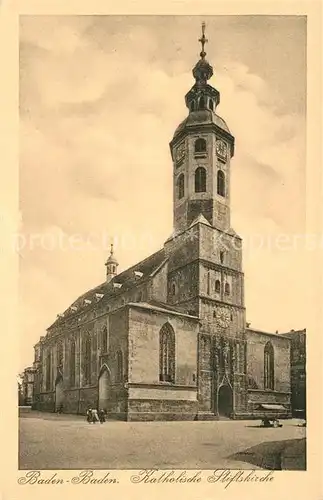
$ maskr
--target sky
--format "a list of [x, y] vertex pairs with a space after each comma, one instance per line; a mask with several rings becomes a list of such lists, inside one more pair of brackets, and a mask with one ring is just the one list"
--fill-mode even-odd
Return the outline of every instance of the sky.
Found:
[[244, 241], [243, 262], [247, 319], [252, 327], [274, 332], [306, 328], [304, 248], [306, 188], [305, 142], [306, 138], [306, 18], [298, 16], [160, 16], [21, 16], [20, 22], [20, 227], [16, 242], [20, 257], [20, 369], [33, 362], [33, 346], [61, 312], [86, 290], [103, 282], [110, 243], [114, 241], [120, 272], [161, 248], [172, 232], [172, 166], [169, 143], [177, 126], [188, 114], [183, 97], [194, 83], [191, 71], [199, 57], [201, 21], [206, 21], [207, 58], [214, 68], [214, 75], [209, 83], [220, 91], [221, 101], [216, 112], [224, 118], [235, 138], [235, 155], [232, 161], [231, 186], [232, 226]]

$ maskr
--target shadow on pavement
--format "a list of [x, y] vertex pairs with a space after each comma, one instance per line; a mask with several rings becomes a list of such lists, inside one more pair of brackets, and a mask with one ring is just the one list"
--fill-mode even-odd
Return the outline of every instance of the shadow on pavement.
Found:
[[306, 438], [295, 439], [280, 441], [265, 442], [242, 451], [230, 456], [228, 458], [242, 462], [246, 462], [265, 469], [276, 470], [306, 470]]

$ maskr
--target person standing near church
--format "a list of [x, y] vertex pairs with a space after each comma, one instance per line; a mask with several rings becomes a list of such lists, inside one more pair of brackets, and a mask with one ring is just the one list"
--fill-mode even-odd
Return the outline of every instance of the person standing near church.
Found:
[[92, 420], [93, 424], [94, 424], [99, 421], [98, 413], [96, 409], [92, 409]]

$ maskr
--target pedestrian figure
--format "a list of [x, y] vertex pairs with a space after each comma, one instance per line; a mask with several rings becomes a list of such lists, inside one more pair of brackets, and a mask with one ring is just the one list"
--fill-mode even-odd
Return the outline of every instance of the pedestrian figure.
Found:
[[92, 409], [92, 420], [93, 424], [94, 424], [99, 421], [98, 413], [96, 409]]
[[105, 422], [106, 420], [106, 413], [104, 409], [99, 409], [99, 410], [98, 414], [99, 418], [101, 424]]
[[86, 413], [87, 417], [87, 421], [88, 423], [92, 423], [93, 420], [92, 415], [92, 410], [93, 409], [89, 408]]

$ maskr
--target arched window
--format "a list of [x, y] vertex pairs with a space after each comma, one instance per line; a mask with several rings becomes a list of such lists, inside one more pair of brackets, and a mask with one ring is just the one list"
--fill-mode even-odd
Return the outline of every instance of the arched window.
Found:
[[180, 199], [184, 197], [184, 174], [180, 174], [180, 175], [177, 180], [177, 193], [178, 199]]
[[230, 285], [229, 283], [225, 283], [225, 295], [230, 295]]
[[176, 292], [176, 286], [174, 282], [171, 284], [171, 292], [172, 296], [175, 296]]
[[57, 368], [63, 369], [63, 346], [62, 342], [59, 342], [57, 345]]
[[194, 111], [195, 109], [195, 103], [193, 100], [190, 104], [190, 111]]
[[160, 331], [160, 375], [159, 377], [160, 381], [172, 382], [173, 384], [175, 381], [175, 334], [173, 329], [169, 323], [165, 323]]
[[217, 194], [222, 195], [220, 196], [225, 196], [225, 175], [223, 171], [222, 170], [218, 170], [217, 175]]
[[116, 353], [116, 380], [119, 384], [120, 383], [123, 381], [123, 354], [121, 350], [118, 350]]
[[215, 291], [216, 293], [220, 293], [221, 287], [220, 280], [216, 280], [215, 283]]
[[107, 326], [104, 326], [101, 333], [101, 349], [102, 353], [107, 353], [108, 347], [107, 329]]
[[195, 142], [194, 145], [194, 149], [195, 153], [202, 153], [206, 152], [206, 140], [202, 138], [198, 138]]
[[204, 97], [201, 97], [199, 101], [199, 109], [204, 109], [205, 107], [205, 101]]
[[47, 355], [46, 360], [46, 390], [49, 391], [51, 387], [51, 381], [52, 363], [51, 353], [50, 351]]
[[222, 265], [224, 262], [224, 252], [222, 251], [220, 251], [220, 261]]
[[76, 348], [76, 344], [74, 339], [72, 339], [70, 343], [70, 383], [72, 387], [75, 385], [75, 364]]
[[84, 380], [85, 384], [90, 384], [91, 382], [91, 339], [88, 335], [84, 343]]
[[267, 343], [264, 350], [264, 389], [270, 390], [274, 390], [274, 351], [273, 346], [271, 342], [267, 342]]
[[210, 110], [212, 110], [213, 112], [214, 108], [213, 101], [211, 98], [209, 101], [209, 106]]
[[195, 172], [195, 192], [198, 193], [202, 192], [206, 192], [206, 171], [204, 167], [198, 167]]

